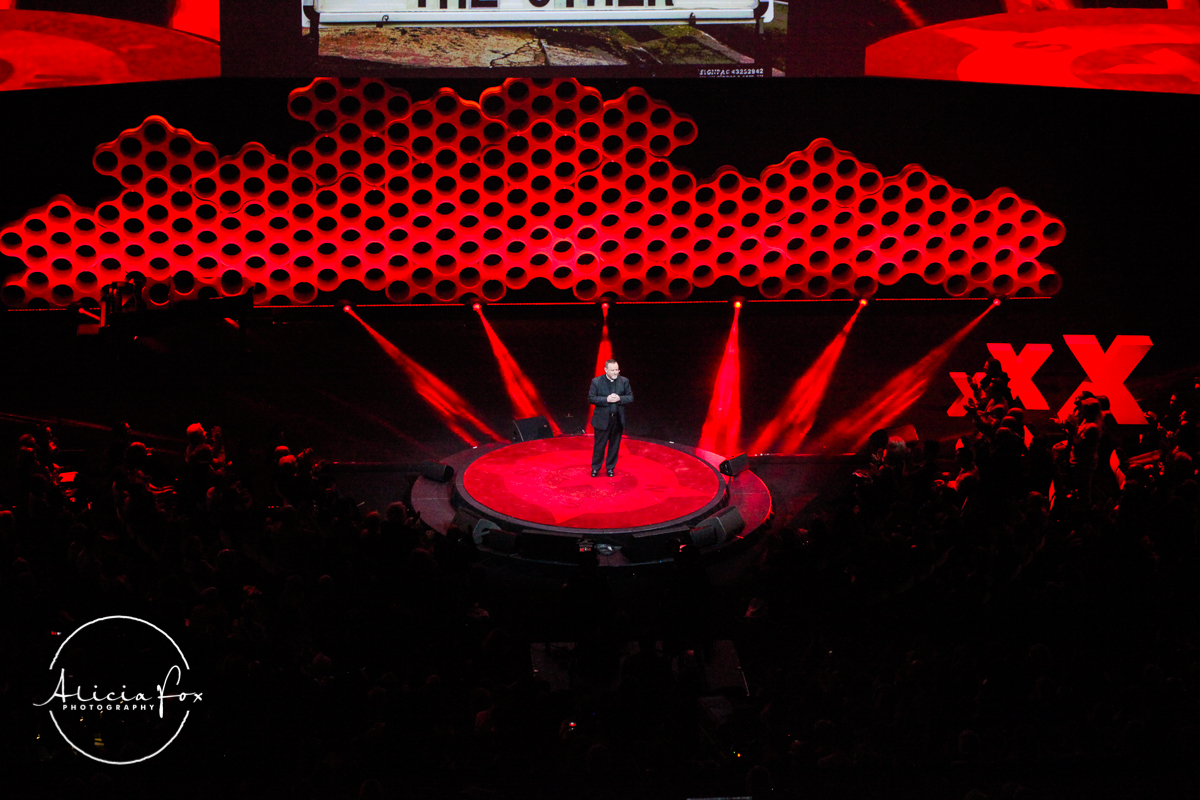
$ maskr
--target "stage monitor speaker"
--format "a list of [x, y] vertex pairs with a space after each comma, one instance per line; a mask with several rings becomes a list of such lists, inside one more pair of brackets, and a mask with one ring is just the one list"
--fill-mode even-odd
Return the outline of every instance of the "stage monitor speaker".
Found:
[[[501, 531], [500, 527], [494, 521], [483, 519], [478, 519], [471, 530], [473, 539], [477, 546], [485, 544], [486, 538], [488, 534], [494, 531]], [[457, 514], [455, 521], [458, 520]]]
[[559, 562], [574, 564], [578, 563], [580, 543], [583, 539], [579, 535], [546, 531], [524, 530], [518, 535], [517, 550], [521, 557], [535, 560]]
[[710, 547], [720, 545], [740, 534], [745, 529], [745, 522], [736, 506], [730, 506], [691, 529], [690, 534], [692, 543], [701, 547]]
[[728, 476], [735, 476], [749, 468], [748, 456], [744, 453], [733, 458], [724, 460], [719, 466], [719, 471]]
[[437, 482], [448, 482], [453, 479], [455, 473], [452, 466], [436, 462], [428, 462], [422, 462], [419, 466], [419, 472], [421, 476]]
[[503, 530], [495, 523], [489, 520], [480, 520], [476, 525], [472, 533], [473, 539], [477, 546], [481, 546], [494, 551], [507, 554], [515, 554], [517, 550], [517, 534]]
[[624, 541], [621, 548], [623, 554], [629, 562], [634, 563], [661, 561], [675, 557], [680, 542], [689, 542], [690, 530], [686, 526], [682, 526], [663, 530], [630, 534]]
[[515, 442], [549, 438], [553, 438], [553, 433], [545, 416], [540, 416], [522, 419], [514, 419], [512, 439]]

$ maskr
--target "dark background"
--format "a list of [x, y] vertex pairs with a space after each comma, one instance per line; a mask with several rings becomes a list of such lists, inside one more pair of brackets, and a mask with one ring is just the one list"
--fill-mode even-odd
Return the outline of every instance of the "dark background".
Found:
[[[1156, 342], [1129, 382], [1137, 398], [1156, 404], [1195, 368], [1195, 188], [1200, 168], [1194, 145], [1197, 98], [1126, 93], [847, 79], [748, 83], [646, 82], [647, 91], [697, 120], [699, 137], [672, 160], [703, 178], [725, 163], [753, 176], [820, 135], [891, 175], [912, 161], [979, 198], [1004, 185], [1064, 221], [1067, 240], [1044, 255], [1063, 275], [1063, 291], [1054, 299], [1013, 301], [994, 311], [945, 367], [969, 372], [982, 366], [985, 342], [1052, 342], [1056, 351], [1036, 379], [1054, 409], [1084, 376], [1062, 342], [1062, 334], [1094, 333], [1105, 347], [1117, 334], [1147, 334]], [[67, 458], [104, 448], [107, 426], [123, 418], [166, 459], [182, 460], [184, 427], [198, 420], [225, 428], [235, 465], [259, 473], [281, 431], [293, 450], [313, 445], [323, 458], [349, 460], [439, 458], [464, 447], [436, 419], [361, 328], [337, 309], [278, 308], [255, 311], [236, 329], [219, 320], [183, 321], [168, 312], [148, 313], [140, 327], [109, 336], [79, 336], [67, 311], [0, 311], [3, 381], [0, 465], [13, 464], [17, 437], [39, 419], [51, 421]], [[230, 154], [252, 139], [281, 155], [310, 132], [286, 115], [286, 92], [306, 79], [141, 85], [17, 93], [1, 96], [0, 221], [6, 223], [62, 192], [89, 207], [119, 187], [90, 168], [92, 148], [157, 113]], [[292, 683], [228, 689], [212, 721], [198, 724], [147, 768], [119, 776], [124, 786], [167, 787], [196, 796], [227, 790], [232, 797], [290, 794], [292, 773], [317, 758], [309, 734], [353, 705], [340, 694], [317, 694], [294, 676]], [[697, 441], [731, 314], [727, 303], [614, 305], [609, 318], [614, 351], [638, 398], [629, 418], [631, 433], [691, 443]], [[894, 374], [935, 347], [983, 309], [984, 301], [911, 301], [873, 303], [863, 313], [849, 342], [813, 434], [835, 421]], [[748, 304], [741, 315], [742, 397], [747, 437], [772, 416], [793, 381], [829, 341], [852, 310], [851, 302]], [[495, 306], [485, 312], [563, 426], [580, 416], [599, 338], [600, 311], [590, 303], [559, 306]], [[482, 329], [469, 308], [433, 306], [361, 309], [363, 319], [461, 393], [495, 429], [504, 432], [511, 412]], [[1168, 759], [1146, 772], [1136, 762], [1108, 765], [1041, 766], [1043, 780], [1079, 797], [1081, 783], [1115, 798], [1146, 782], [1188, 787], [1189, 761]], [[967, 426], [944, 415], [956, 392], [945, 374], [902, 421], [914, 421], [922, 435], [953, 436]], [[875, 783], [876, 794], [926, 796], [919, 770]], [[374, 510], [403, 495], [402, 482], [380, 482], [354, 490]], [[12, 774], [38, 781], [30, 796], [52, 794], [48, 767], [22, 762]], [[392, 659], [401, 645], [377, 637], [387, 632], [355, 628], [377, 658]], [[779, 473], [768, 477], [778, 507], [786, 507], [798, 482]], [[398, 786], [407, 771], [428, 768], [408, 750], [392, 767]], [[509, 607], [537, 614], [549, 595], [525, 594]], [[536, 625], [510, 617], [514, 639], [537, 635]], [[41, 624], [49, 606], [36, 606], [13, 624]], [[440, 83], [405, 82], [415, 99], [429, 96]], [[505, 299], [545, 299], [556, 295], [536, 286]], [[452, 83], [463, 97], [474, 98], [488, 83]], [[604, 97], [616, 97], [628, 83], [599, 82]], [[222, 697], [222, 676], [206, 675], [213, 698]], [[346, 752], [370, 745], [346, 733]]]

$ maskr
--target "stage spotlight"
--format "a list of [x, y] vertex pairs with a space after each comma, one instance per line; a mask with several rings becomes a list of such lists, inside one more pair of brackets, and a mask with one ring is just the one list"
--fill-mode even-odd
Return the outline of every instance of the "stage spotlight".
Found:
[[481, 304], [475, 303], [475, 307], [500, 369], [504, 385], [510, 397], [515, 418], [522, 419], [545, 417], [554, 435], [561, 435], [561, 430], [551, 416], [532, 382], [524, 372], [499, 337], [481, 310]]
[[[603, 374], [607, 360], [613, 357], [612, 347], [609, 336], [609, 329], [607, 321], [609, 302], [605, 301], [601, 303], [603, 318], [601, 340], [599, 346], [593, 374], [597, 376]], [[594, 432], [591, 422], [591, 406], [583, 416], [586, 421], [585, 426], [585, 434], [590, 434]]]
[[886, 428], [923, 395], [934, 376], [940, 373], [946, 361], [956, 348], [996, 305], [989, 305], [984, 311], [918, 361], [901, 372], [865, 401], [840, 419], [819, 439], [814, 448], [815, 452], [855, 452], [866, 442], [872, 431]]
[[826, 393], [850, 332], [859, 314], [864, 307], [860, 302], [849, 319], [837, 335], [825, 348], [821, 354], [796, 381], [783, 405], [775, 416], [762, 431], [748, 450], [754, 452], [797, 453], [815, 422], [819, 408]]
[[400, 350], [354, 312], [348, 303], [342, 308], [364, 328], [409, 380], [422, 399], [426, 401], [449, 429], [471, 447], [477, 446], [479, 442], [469, 430], [468, 426], [496, 442], [504, 441], [483, 422], [467, 401], [429, 371]]
[[740, 301], [735, 301], [733, 319], [713, 390], [707, 415], [703, 426], [699, 445], [700, 449], [725, 455], [735, 454], [741, 451], [740, 443], [741, 429], [740, 366], [738, 323], [741, 305]]

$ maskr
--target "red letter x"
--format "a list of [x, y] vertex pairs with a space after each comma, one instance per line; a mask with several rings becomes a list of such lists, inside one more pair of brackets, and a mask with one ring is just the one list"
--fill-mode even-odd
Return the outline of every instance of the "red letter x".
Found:
[[[954, 417], [966, 416], [965, 401], [969, 398], [974, 399], [974, 392], [968, 381], [966, 372], [953, 372], [949, 374], [962, 395], [954, 401], [948, 411], [948, 415]], [[986, 372], [978, 372], [973, 376], [976, 382], [985, 377]]]
[[1014, 399], [1020, 401], [1021, 407], [1027, 410], [1048, 410], [1049, 406], [1044, 397], [1032, 382], [1033, 375], [1045, 362], [1052, 353], [1052, 347], [1048, 344], [1026, 344], [1019, 356], [1015, 353], [1013, 347], [1006, 343], [988, 343], [987, 347], [992, 356], [998, 360], [1010, 380], [1009, 387]]
[[1150, 337], [1142, 335], [1117, 335], [1106, 352], [1101, 348], [1096, 337], [1091, 335], [1064, 335], [1065, 342], [1087, 374], [1089, 381], [1084, 382], [1073, 392], [1059, 412], [1059, 418], [1064, 419], [1073, 411], [1075, 399], [1085, 390], [1108, 397], [1114, 418], [1121, 424], [1147, 424], [1144, 413], [1124, 385], [1126, 379], [1152, 345]]

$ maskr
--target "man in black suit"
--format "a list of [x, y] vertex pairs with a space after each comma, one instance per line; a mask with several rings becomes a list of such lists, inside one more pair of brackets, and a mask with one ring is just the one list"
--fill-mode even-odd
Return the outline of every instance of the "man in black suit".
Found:
[[[628, 379], [619, 376], [620, 371], [617, 360], [609, 359], [605, 365], [605, 374], [592, 379], [589, 390], [589, 402], [596, 407], [593, 414], [594, 443], [591, 476], [596, 478], [603, 463], [609, 477], [613, 477], [619, 450], [620, 442], [625, 423], [625, 405], [633, 403], [633, 395]], [[607, 460], [604, 454], [607, 446]]]

